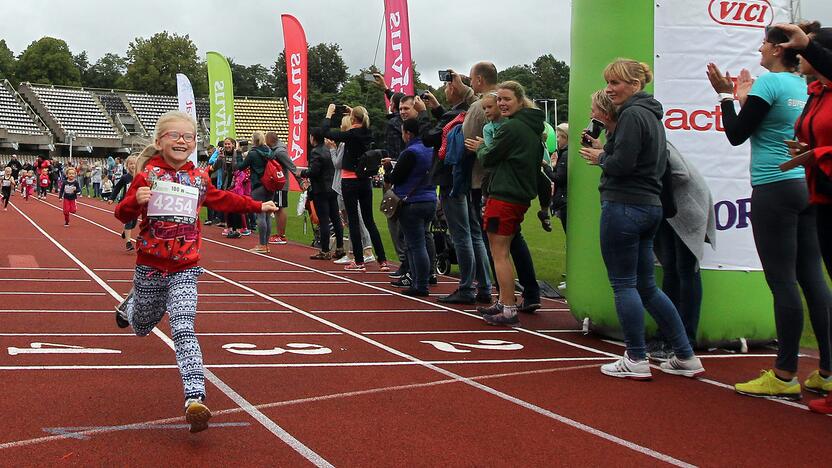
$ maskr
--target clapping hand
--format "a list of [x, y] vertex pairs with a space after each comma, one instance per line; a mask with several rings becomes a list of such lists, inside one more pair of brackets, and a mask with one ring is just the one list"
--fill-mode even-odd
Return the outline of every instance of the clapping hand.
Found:
[[707, 66], [707, 75], [714, 90], [718, 93], [734, 93], [734, 85], [729, 73], [727, 73], [723, 76], [717, 66], [713, 63], [709, 63]]
[[737, 79], [736, 94], [741, 106], [745, 104], [749, 93], [753, 85], [754, 81], [748, 69], [742, 69]]

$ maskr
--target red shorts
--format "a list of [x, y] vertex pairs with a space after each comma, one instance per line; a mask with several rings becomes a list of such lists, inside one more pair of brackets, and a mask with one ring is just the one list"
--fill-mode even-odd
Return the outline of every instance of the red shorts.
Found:
[[483, 229], [489, 233], [506, 236], [511, 236], [519, 232], [525, 213], [529, 207], [525, 205], [516, 204], [490, 198], [486, 200], [485, 210], [483, 216]]
[[76, 200], [72, 200], [64, 199], [63, 202], [63, 212], [66, 213], [76, 213]]

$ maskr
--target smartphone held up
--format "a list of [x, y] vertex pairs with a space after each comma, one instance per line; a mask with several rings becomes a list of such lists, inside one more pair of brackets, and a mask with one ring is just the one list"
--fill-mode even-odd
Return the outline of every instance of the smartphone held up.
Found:
[[596, 119], [592, 118], [587, 126], [584, 130], [582, 134], [581, 142], [582, 146], [587, 147], [591, 147], [592, 143], [591, 139], [587, 137], [591, 137], [593, 139], [597, 139], [604, 127], [604, 123]]

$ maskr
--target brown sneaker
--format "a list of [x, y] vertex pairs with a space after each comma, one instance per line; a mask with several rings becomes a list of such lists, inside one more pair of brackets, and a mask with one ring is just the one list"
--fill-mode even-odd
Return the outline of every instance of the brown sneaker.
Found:
[[325, 252], [321, 251], [311, 256], [310, 255], [310, 259], [315, 260], [330, 260], [332, 257], [330, 253], [331, 252]]
[[269, 247], [264, 245], [256, 245], [256, 246], [248, 250], [251, 252], [258, 253], [269, 253], [270, 251]]
[[208, 428], [208, 422], [212, 416], [210, 409], [204, 405], [201, 399], [195, 398], [191, 398], [186, 401], [185, 417], [187, 422], [191, 425], [189, 431], [193, 433], [200, 432]]

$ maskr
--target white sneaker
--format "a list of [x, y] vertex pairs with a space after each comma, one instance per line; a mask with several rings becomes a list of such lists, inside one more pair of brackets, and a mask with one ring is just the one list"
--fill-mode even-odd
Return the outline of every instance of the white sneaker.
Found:
[[693, 377], [705, 371], [700, 359], [695, 356], [688, 359], [679, 359], [678, 357], [674, 356], [668, 360], [660, 364], [660, 370], [666, 373], [676, 375], [681, 375], [687, 377]]
[[648, 380], [652, 379], [651, 369], [647, 360], [635, 361], [630, 360], [625, 351], [624, 356], [615, 362], [601, 366], [601, 372], [606, 375], [621, 378], [627, 378], [637, 380]]
[[185, 401], [185, 417], [187, 422], [191, 425], [190, 430], [193, 433], [202, 431], [208, 428], [208, 422], [212, 416], [211, 412], [207, 406], [206, 407], [200, 398], [191, 398]]
[[349, 255], [344, 255], [344, 256], [340, 258], [333, 261], [333, 263], [341, 265], [349, 264], [353, 262], [353, 258], [352, 260]]
[[367, 263], [373, 262], [375, 261], [375, 257], [373, 255], [369, 255], [364, 257], [364, 261], [365, 265]]

